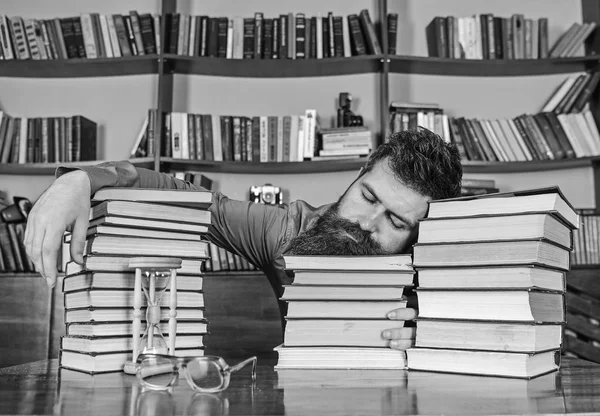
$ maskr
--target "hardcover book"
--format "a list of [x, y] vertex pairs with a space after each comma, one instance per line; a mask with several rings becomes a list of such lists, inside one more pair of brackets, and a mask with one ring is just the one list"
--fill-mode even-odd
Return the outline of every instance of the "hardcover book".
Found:
[[547, 291], [514, 289], [463, 290], [457, 289], [430, 289], [418, 288], [417, 293], [419, 304], [419, 318], [484, 320], [561, 323], [565, 322], [566, 315], [564, 293]]
[[504, 352], [478, 351], [420, 348], [412, 348], [407, 350], [408, 366], [409, 370], [419, 370], [499, 376], [521, 378], [532, 378], [558, 370], [560, 362], [560, 350], [543, 352], [532, 354]]

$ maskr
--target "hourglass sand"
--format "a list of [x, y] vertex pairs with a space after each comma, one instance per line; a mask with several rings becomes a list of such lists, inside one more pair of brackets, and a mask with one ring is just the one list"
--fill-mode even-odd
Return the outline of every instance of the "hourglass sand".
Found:
[[[182, 259], [163, 257], [137, 257], [129, 259], [129, 267], [135, 270], [134, 293], [134, 310], [132, 323], [133, 337], [132, 360], [125, 363], [123, 372], [135, 375], [137, 358], [140, 353], [150, 353], [174, 355], [176, 334], [177, 298], [176, 270], [181, 268]], [[161, 302], [167, 288], [170, 287], [169, 302], [169, 315], [168, 330], [169, 346], [165, 340], [160, 327], [161, 313]], [[144, 334], [140, 338], [142, 311], [142, 291], [146, 299], [146, 328]]]

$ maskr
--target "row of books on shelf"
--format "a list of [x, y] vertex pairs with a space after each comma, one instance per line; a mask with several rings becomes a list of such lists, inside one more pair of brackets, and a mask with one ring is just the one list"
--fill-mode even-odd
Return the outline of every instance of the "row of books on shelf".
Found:
[[[282, 298], [288, 305], [283, 345], [276, 347], [279, 357], [276, 369], [282, 371], [298, 368], [405, 368], [414, 370], [530, 378], [559, 369], [564, 324], [566, 320], [565, 291], [570, 252], [573, 247], [572, 231], [580, 225], [578, 215], [557, 187], [500, 194], [432, 201], [426, 218], [420, 221], [420, 232], [412, 255], [354, 257], [334, 256], [284, 256], [287, 268], [294, 271], [294, 283], [285, 287]], [[404, 324], [388, 319], [388, 312], [409, 306], [403, 298], [415, 284], [419, 307], [414, 346], [405, 352], [381, 347], [393, 346], [383, 332], [398, 331]]]
[[589, 110], [585, 110], [581, 113], [563, 114], [557, 114], [550, 112], [534, 114], [523, 114], [511, 119], [481, 119], [453, 118], [449, 119], [452, 140], [456, 143], [463, 160], [512, 162], [514, 161], [549, 160], [600, 155], [600, 136], [595, 122]]
[[0, 35], [2, 39], [0, 51], [0, 59], [10, 60], [15, 59], [23, 60], [28, 59], [66, 59], [85, 58], [89, 59], [156, 54], [160, 46], [160, 23], [160, 15], [147, 13], [139, 14], [135, 11], [130, 11], [129, 14], [114, 14], [84, 13], [79, 16], [48, 19], [24, 19], [19, 16], [9, 17], [4, 15], [0, 16]]
[[180, 13], [167, 15], [167, 29], [165, 43], [165, 52], [170, 54], [238, 59], [316, 59], [332, 57], [347, 57], [361, 55], [382, 53], [381, 44], [368, 10], [364, 9], [357, 14], [351, 14], [346, 17], [329, 12], [325, 15], [308, 16], [304, 13], [289, 13], [269, 18], [262, 12], [257, 12], [251, 17], [224, 17], [196, 16]]
[[464, 17], [445, 16], [435, 16], [426, 28], [426, 34], [429, 57], [468, 59], [526, 59], [565, 58], [583, 55], [584, 42], [596, 28], [596, 22], [574, 23], [561, 35], [553, 46], [549, 49], [548, 32], [548, 18], [529, 19], [522, 14], [514, 14], [509, 17], [500, 17], [488, 13]]
[[97, 160], [97, 123], [83, 116], [79, 115], [68, 117], [15, 117], [0, 110], [0, 163], [40, 163], [73, 162]]
[[[372, 138], [370, 130], [365, 126], [354, 127], [319, 129], [316, 110], [306, 110], [304, 115], [276, 116], [233, 116], [174, 112], [164, 114], [164, 136], [162, 154], [166, 157], [195, 160], [253, 162], [300, 162], [304, 160], [315, 160], [358, 157], [368, 155], [372, 147]], [[151, 109], [143, 123], [131, 152], [131, 158], [153, 155], [158, 136], [155, 131], [156, 110]]]
[[574, 231], [574, 247], [572, 261], [572, 265], [595, 265], [600, 264], [600, 214], [595, 210], [580, 210], [581, 223], [581, 227]]
[[[216, 57], [235, 59], [314, 59], [382, 54], [382, 35], [387, 36], [388, 54], [396, 55], [399, 35], [397, 13], [387, 13], [387, 34], [380, 33], [380, 24], [372, 19], [367, 8], [359, 12], [344, 16], [329, 12], [308, 17], [305, 13], [286, 13], [271, 18], [258, 11], [251, 17], [236, 16], [232, 18], [180, 13], [165, 14], [166, 26], [165, 40], [160, 37], [161, 18], [160, 14], [140, 13], [133, 10], [126, 14], [83, 13], [79, 16], [45, 19], [0, 16], [0, 35], [2, 39], [0, 59], [37, 59], [112, 58], [158, 54], [164, 42], [165, 53], [187, 56]], [[487, 13], [466, 17], [436, 16], [426, 28], [429, 57], [478, 59], [527, 59], [574, 56], [580, 52], [584, 41], [595, 29], [595, 23], [574, 23], [558, 40], [552, 48], [548, 47], [548, 18], [532, 19], [518, 13], [506, 18]]]
[[33, 263], [26, 254], [24, 243], [24, 238], [26, 226], [26, 222], [15, 222], [5, 223], [0, 221], [0, 272], [9, 272], [26, 273], [35, 272], [35, 267]]
[[448, 142], [456, 143], [462, 160], [513, 162], [517, 161], [550, 160], [600, 155], [600, 135], [595, 121], [587, 106], [581, 113], [559, 114], [551, 111], [534, 114], [522, 114], [514, 118], [492, 119], [456, 117], [449, 117], [439, 108], [423, 108], [417, 109], [413, 107], [405, 110], [397, 108], [391, 115], [391, 132], [397, 132], [422, 127], [428, 128], [441, 136]]

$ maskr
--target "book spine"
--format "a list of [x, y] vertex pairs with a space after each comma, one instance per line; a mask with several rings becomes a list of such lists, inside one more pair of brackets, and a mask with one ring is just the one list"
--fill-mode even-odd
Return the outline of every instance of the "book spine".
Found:
[[140, 22], [139, 15], [136, 11], [130, 11], [129, 15], [129, 19], [134, 40], [136, 47], [137, 55], [145, 55], [145, 51]]
[[304, 13], [297, 13], [295, 17], [295, 40], [296, 44], [295, 51], [296, 52], [295, 57], [297, 59], [303, 59], [307, 58], [305, 54], [306, 30], [306, 17]]

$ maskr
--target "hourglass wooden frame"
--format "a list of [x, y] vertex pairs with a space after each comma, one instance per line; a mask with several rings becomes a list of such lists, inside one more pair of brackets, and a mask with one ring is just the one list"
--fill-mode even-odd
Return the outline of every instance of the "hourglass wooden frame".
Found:
[[[177, 269], [181, 268], [182, 260], [178, 258], [160, 257], [137, 257], [129, 259], [129, 269], [135, 269], [134, 288], [134, 294], [132, 328], [132, 360], [125, 363], [124, 368], [124, 372], [131, 374], [135, 374], [136, 370], [136, 362], [137, 358], [140, 353], [141, 327], [141, 322], [143, 314], [141, 309], [143, 296], [142, 289], [142, 274], [144, 271], [163, 272], [170, 272], [170, 277], [169, 318], [168, 327], [169, 345], [168, 347], [169, 355], [174, 355], [175, 351], [175, 346], [177, 322]], [[148, 326], [160, 323], [160, 313], [158, 314], [151, 314], [152, 318], [145, 324]], [[149, 332], [149, 344], [152, 345], [153, 332]], [[150, 286], [149, 290], [153, 292], [155, 287]], [[154, 298], [154, 293], [150, 293], [151, 297]]]

